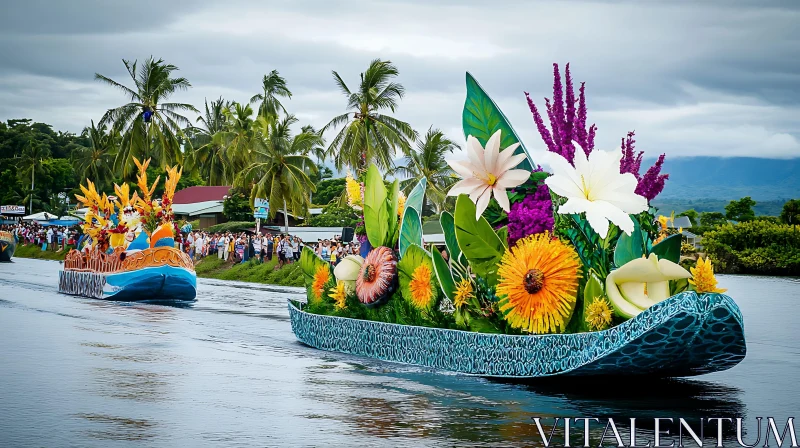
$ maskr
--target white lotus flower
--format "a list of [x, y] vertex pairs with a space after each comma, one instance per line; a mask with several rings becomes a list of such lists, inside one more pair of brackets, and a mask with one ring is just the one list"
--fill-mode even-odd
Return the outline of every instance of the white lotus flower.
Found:
[[364, 262], [364, 258], [357, 255], [348, 255], [341, 260], [334, 269], [334, 275], [337, 281], [343, 281], [350, 292], [354, 290], [356, 280], [360, 271], [361, 267]]
[[618, 150], [614, 152], [593, 151], [588, 159], [582, 150], [576, 150], [574, 160], [574, 167], [563, 157], [554, 153], [545, 153], [545, 160], [551, 167], [553, 174], [545, 180], [546, 185], [555, 193], [566, 198], [567, 202], [559, 207], [558, 214], [576, 214], [585, 212], [587, 220], [593, 229], [603, 238], [607, 237], [610, 220], [629, 235], [634, 231], [634, 223], [628, 214], [637, 214], [648, 209], [647, 199], [635, 193], [638, 181], [632, 173], [619, 174], [621, 154]]
[[606, 280], [606, 293], [617, 313], [624, 317], [633, 317], [651, 306], [668, 298], [669, 294], [669, 280], [690, 278], [691, 274], [678, 264], [665, 259], [658, 259], [654, 253], [647, 258], [641, 258], [632, 260], [610, 273]]
[[506, 190], [523, 184], [530, 176], [530, 171], [524, 170], [512, 169], [528, 157], [524, 154], [514, 155], [514, 150], [519, 146], [517, 142], [500, 152], [501, 132], [499, 129], [488, 139], [485, 150], [476, 138], [470, 135], [467, 139], [467, 154], [469, 161], [461, 161], [447, 160], [448, 164], [463, 178], [448, 191], [448, 196], [457, 196], [461, 194], [468, 194], [470, 198], [476, 205], [476, 219], [478, 219], [486, 208], [493, 193], [498, 203], [506, 212], [510, 212], [510, 205]]

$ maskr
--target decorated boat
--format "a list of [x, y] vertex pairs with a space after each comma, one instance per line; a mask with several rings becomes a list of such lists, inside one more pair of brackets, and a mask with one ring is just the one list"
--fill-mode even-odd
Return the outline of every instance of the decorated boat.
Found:
[[[534, 161], [502, 112], [469, 73], [467, 77], [467, 97], [463, 113], [467, 157], [447, 159], [458, 182], [448, 188], [450, 199], [429, 188], [425, 176], [403, 194], [396, 179], [389, 187], [374, 164], [346, 179], [349, 204], [363, 213], [363, 225], [357, 230], [365, 257], [349, 255], [333, 266], [306, 246], [300, 260], [307, 292], [306, 302], [288, 302], [292, 328], [299, 341], [315, 348], [473, 375], [522, 378], [599, 375], [691, 376], [728, 369], [739, 363], [746, 353], [742, 314], [733, 299], [718, 287], [710, 259], [681, 260], [682, 234], [649, 203], [663, 188], [667, 175], [660, 173], [664, 158], [640, 175], [643, 152], [635, 152], [633, 133], [622, 139], [620, 151], [601, 151], [594, 148], [595, 125], [586, 126], [585, 85], [576, 97], [568, 65], [564, 89], [558, 67], [554, 64], [554, 99], [546, 101], [549, 130], [530, 97], [528, 103], [547, 152], [540, 157], [549, 168], [545, 170]], [[437, 209], [444, 239], [442, 244], [425, 244], [421, 216]]]
[[161, 199], [153, 198], [159, 179], [149, 185], [146, 172], [150, 159], [141, 164], [138, 159], [134, 159], [139, 171], [137, 178], [138, 192], [131, 193], [129, 184], [115, 185], [115, 196], [98, 193], [93, 183], [87, 180], [87, 186], [81, 186], [82, 194], [75, 197], [88, 209], [82, 226], [84, 233], [77, 248], [68, 253], [64, 262], [64, 268], [59, 274], [59, 292], [101, 299], [128, 301], [194, 301], [196, 294], [196, 276], [191, 258], [176, 247], [176, 238], [180, 233], [172, 211], [172, 199], [181, 173], [176, 166], [168, 169]]
[[17, 240], [14, 234], [8, 231], [0, 231], [0, 262], [10, 262], [12, 258], [16, 248]]

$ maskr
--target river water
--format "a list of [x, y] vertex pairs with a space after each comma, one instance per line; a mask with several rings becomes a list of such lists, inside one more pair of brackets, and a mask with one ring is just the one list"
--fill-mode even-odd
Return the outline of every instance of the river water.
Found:
[[[516, 384], [429, 370], [316, 350], [298, 343], [292, 334], [286, 304], [287, 298], [303, 297], [299, 289], [199, 279], [197, 303], [187, 308], [117, 303], [56, 294], [58, 262], [17, 258], [13, 264], [0, 264], [0, 446], [194, 447], [215, 446], [541, 446], [541, 439], [531, 417], [610, 417], [627, 422], [628, 418], [679, 417], [698, 420], [703, 417], [743, 417], [749, 443], [756, 441], [756, 417], [776, 417], [780, 429], [798, 410], [797, 374], [800, 370], [800, 343], [796, 330], [800, 280], [720, 275], [721, 286], [727, 287], [744, 314], [748, 352], [744, 361], [733, 369], [688, 380], [588, 381], [579, 379]], [[725, 428], [725, 440], [735, 440], [735, 433]], [[648, 424], [639, 436], [647, 438]]]

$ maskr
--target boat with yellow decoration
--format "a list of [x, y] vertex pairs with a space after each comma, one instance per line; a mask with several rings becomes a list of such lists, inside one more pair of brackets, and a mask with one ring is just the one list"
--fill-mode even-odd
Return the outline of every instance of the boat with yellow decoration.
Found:
[[134, 158], [138, 169], [137, 182], [138, 192], [131, 193], [129, 184], [114, 185], [115, 197], [99, 192], [91, 181], [81, 188], [83, 195], [75, 196], [88, 209], [82, 227], [84, 234], [78, 248], [67, 254], [63, 269], [59, 274], [59, 292], [101, 299], [128, 301], [193, 301], [196, 297], [196, 275], [191, 258], [176, 247], [175, 238], [179, 231], [171, 206], [174, 193], [182, 172], [177, 166], [168, 167], [163, 194], [159, 199], [153, 196], [160, 178], [149, 185], [146, 172], [150, 159], [142, 162]]

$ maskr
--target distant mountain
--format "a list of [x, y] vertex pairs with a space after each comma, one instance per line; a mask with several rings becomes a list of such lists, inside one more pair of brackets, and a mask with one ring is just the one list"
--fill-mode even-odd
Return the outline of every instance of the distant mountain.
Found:
[[[677, 213], [692, 208], [698, 211], [724, 211], [724, 207], [731, 200], [749, 196], [758, 202], [754, 209], [758, 215], [778, 215], [785, 201], [792, 198], [800, 198], [800, 158], [786, 160], [755, 158], [743, 158], [690, 157], [667, 159], [663, 171], [670, 174], [664, 192], [652, 203], [666, 214], [673, 210]], [[653, 161], [645, 161], [642, 166], [650, 166]]]

